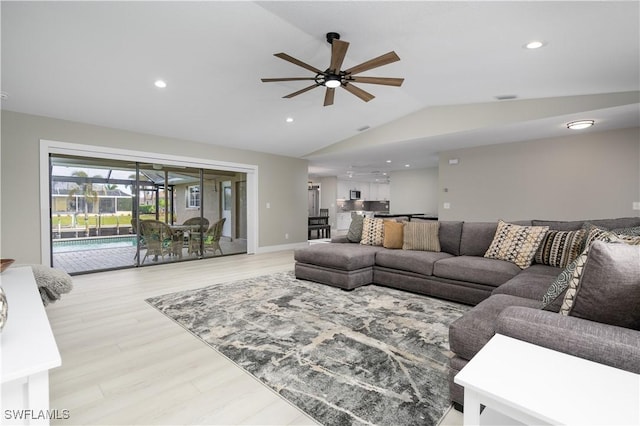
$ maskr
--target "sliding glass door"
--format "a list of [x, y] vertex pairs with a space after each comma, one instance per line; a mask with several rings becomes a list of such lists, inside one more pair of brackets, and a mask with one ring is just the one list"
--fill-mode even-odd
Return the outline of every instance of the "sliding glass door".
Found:
[[[50, 155], [51, 264], [72, 274], [182, 261], [231, 254], [246, 253], [246, 238], [223, 237], [219, 230], [223, 214], [221, 208], [224, 196], [221, 183], [230, 180], [242, 179], [245, 174], [161, 164], [154, 164], [62, 155]], [[246, 224], [246, 211], [236, 210], [229, 222]], [[237, 214], [244, 214], [244, 218], [239, 218]]]

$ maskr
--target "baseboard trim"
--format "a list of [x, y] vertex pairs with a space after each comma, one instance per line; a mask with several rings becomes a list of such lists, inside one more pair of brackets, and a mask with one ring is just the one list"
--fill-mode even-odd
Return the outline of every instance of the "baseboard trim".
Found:
[[294, 250], [298, 248], [303, 248], [309, 245], [307, 241], [303, 242], [295, 243], [281, 245], [277, 245], [260, 247], [256, 250], [256, 254], [268, 253], [273, 252], [289, 250]]

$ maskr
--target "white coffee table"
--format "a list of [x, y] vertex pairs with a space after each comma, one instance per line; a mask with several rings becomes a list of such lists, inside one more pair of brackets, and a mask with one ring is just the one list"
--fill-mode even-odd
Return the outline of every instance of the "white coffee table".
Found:
[[[508, 417], [505, 424], [511, 419], [529, 425], [536, 424], [615, 425], [640, 424], [640, 375], [583, 359], [497, 334], [472, 359], [454, 378], [454, 382], [464, 387], [464, 425], [497, 424], [500, 418]], [[480, 404], [486, 407], [481, 416]]]

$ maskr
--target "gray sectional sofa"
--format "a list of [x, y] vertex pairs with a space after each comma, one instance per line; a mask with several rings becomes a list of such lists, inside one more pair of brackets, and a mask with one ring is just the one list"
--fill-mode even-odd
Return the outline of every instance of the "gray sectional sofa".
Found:
[[[485, 258], [484, 255], [493, 240], [498, 224], [494, 222], [452, 222], [442, 221], [439, 228], [440, 252], [403, 250], [351, 243], [344, 237], [335, 237], [330, 244], [317, 244], [294, 251], [296, 278], [313, 281], [349, 290], [363, 285], [377, 284], [475, 306], [450, 326], [450, 348], [453, 353], [450, 363], [450, 397], [454, 405], [463, 405], [463, 389], [453, 382], [453, 378], [496, 332], [570, 354], [640, 374], [640, 331], [558, 314], [562, 296], [544, 310], [541, 309], [541, 300], [550, 285], [564, 269], [537, 263], [523, 269], [508, 261]], [[559, 221], [537, 220], [512, 222], [521, 225], [548, 226], [550, 230], [570, 231], [581, 229], [586, 222], [607, 229], [640, 227], [640, 217], [624, 218], [581, 221]]]

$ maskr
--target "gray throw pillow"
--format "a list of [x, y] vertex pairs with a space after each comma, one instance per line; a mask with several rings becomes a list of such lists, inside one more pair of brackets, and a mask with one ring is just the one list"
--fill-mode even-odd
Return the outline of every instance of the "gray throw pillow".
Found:
[[351, 242], [360, 243], [362, 236], [363, 224], [364, 216], [360, 215], [354, 215], [351, 222], [347, 235], [347, 240]]
[[577, 288], [569, 315], [611, 325], [640, 330], [640, 264], [640, 246], [621, 243], [608, 243], [600, 241], [595, 241], [590, 249], [583, 273]]

